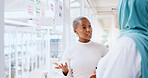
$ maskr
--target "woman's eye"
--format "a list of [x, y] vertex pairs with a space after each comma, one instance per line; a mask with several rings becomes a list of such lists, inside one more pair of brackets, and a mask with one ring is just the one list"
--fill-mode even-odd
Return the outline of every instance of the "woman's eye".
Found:
[[88, 26], [91, 27], [91, 25]]
[[86, 27], [83, 27], [83, 29], [86, 29]]

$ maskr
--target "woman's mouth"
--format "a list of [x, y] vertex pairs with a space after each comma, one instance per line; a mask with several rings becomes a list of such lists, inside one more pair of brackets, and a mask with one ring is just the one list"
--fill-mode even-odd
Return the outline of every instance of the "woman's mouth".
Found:
[[92, 34], [93, 33], [88, 33], [87, 36], [91, 36]]

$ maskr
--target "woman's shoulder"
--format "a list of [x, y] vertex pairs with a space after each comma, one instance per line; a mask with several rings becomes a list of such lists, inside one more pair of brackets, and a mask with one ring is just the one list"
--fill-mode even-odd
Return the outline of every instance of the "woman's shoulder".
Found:
[[117, 38], [116, 43], [115, 41], [113, 45], [111, 49], [110, 47], [111, 52], [113, 49], [113, 52], [117, 52], [122, 51], [122, 53], [127, 53], [127, 52], [136, 50], [136, 45], [134, 41], [133, 42], [132, 38], [128, 37], [122, 37], [118, 39]]
[[104, 44], [92, 41], [92, 45], [96, 47], [105, 48], [106, 48]]
[[129, 37], [122, 37], [118, 39], [117, 38], [117, 43], [115, 44], [118, 44], [122, 46], [128, 46], [126, 47], [136, 45], [133, 39]]

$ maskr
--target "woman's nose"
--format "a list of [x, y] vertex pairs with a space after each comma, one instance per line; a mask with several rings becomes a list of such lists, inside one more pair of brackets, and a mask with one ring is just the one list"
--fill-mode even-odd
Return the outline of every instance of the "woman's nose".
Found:
[[91, 29], [92, 28], [87, 28], [87, 32], [88, 30], [90, 33]]

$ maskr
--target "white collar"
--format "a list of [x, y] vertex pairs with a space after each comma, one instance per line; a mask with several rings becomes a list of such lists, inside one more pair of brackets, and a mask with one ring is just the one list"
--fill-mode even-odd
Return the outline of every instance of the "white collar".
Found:
[[85, 43], [78, 41], [76, 42], [79, 44], [84, 45], [88, 45], [92, 43], [91, 39], [90, 41]]

